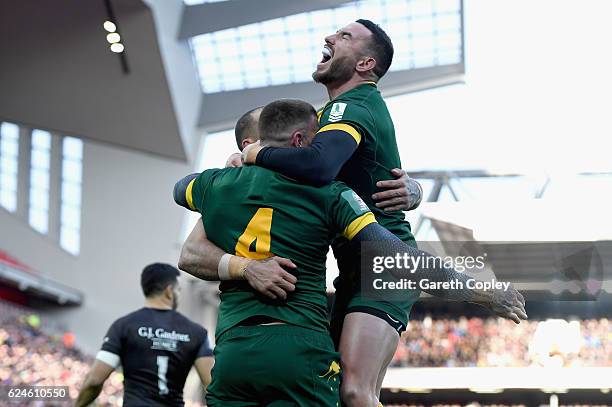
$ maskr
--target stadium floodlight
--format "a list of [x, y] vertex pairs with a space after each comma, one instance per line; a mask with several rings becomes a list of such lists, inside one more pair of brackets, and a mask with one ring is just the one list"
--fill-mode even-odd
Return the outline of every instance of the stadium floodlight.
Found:
[[104, 29], [109, 32], [112, 33], [116, 31], [116, 26], [113, 22], [106, 20], [103, 24]]
[[111, 33], [109, 33], [106, 38], [108, 42], [112, 44], [120, 42], [121, 38], [119, 34], [115, 32]]
[[124, 47], [123, 44], [119, 43], [113, 43], [110, 47], [111, 51], [115, 53], [121, 53], [124, 51]]

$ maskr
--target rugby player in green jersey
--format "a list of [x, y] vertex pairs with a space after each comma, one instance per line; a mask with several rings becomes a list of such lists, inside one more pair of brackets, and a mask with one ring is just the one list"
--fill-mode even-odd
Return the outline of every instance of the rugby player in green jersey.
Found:
[[[210, 405], [283, 405], [320, 406], [335, 405], [339, 399], [338, 390], [340, 367], [327, 330], [325, 290], [325, 261], [328, 245], [338, 233], [354, 244], [365, 242], [383, 242], [376, 252], [386, 256], [405, 251], [419, 257], [425, 253], [412, 248], [377, 224], [374, 216], [362, 200], [343, 183], [335, 182], [319, 188], [304, 185], [282, 175], [260, 167], [249, 166], [222, 170], [210, 170], [184, 178], [175, 187], [175, 200], [184, 207], [201, 212], [211, 240], [222, 249], [238, 256], [224, 254], [216, 272], [195, 275], [210, 280], [223, 280], [217, 331], [216, 363], [208, 401]], [[264, 145], [307, 145], [318, 126], [313, 108], [304, 102], [283, 100], [267, 105], [261, 114], [260, 132]], [[270, 258], [276, 254], [294, 260], [295, 288], [281, 301], [270, 300], [251, 287], [245, 272], [252, 259]], [[516, 291], [490, 293], [474, 290], [452, 290], [432, 289], [427, 292], [448, 299], [477, 302], [490, 308], [499, 315], [518, 320], [525, 317], [522, 299]], [[447, 269], [417, 270], [415, 274], [395, 270], [396, 276], [414, 279], [427, 278], [433, 281], [465, 280], [469, 277]]]
[[[209, 170], [176, 185], [175, 201], [201, 213], [209, 238], [222, 249], [238, 256], [225, 257], [217, 272], [218, 278], [226, 280], [220, 284], [221, 296], [216, 334], [215, 366], [207, 399], [209, 406], [291, 405], [310, 406], [336, 406], [339, 401], [340, 371], [338, 354], [335, 350], [328, 331], [325, 267], [326, 255], [331, 239], [338, 233], [350, 239], [375, 219], [370, 211], [347, 186], [337, 181], [320, 188], [304, 185], [275, 172], [255, 166]], [[305, 102], [288, 100], [271, 104], [261, 113], [262, 141], [265, 145], [296, 146], [307, 145], [318, 129], [315, 109]], [[293, 291], [286, 301], [268, 299], [249, 286], [248, 281], [241, 281], [241, 269], [249, 259], [271, 258], [273, 254], [292, 259], [298, 277]]]
[[[409, 210], [407, 195], [417, 196], [416, 205], [422, 196], [417, 183], [409, 184], [409, 188], [396, 188], [403, 183], [393, 179], [393, 169], [402, 168], [396, 143], [393, 123], [375, 83], [386, 74], [392, 61], [393, 47], [390, 39], [380, 27], [368, 20], [358, 20], [326, 38], [322, 59], [313, 75], [314, 80], [326, 86], [331, 101], [319, 112], [321, 127], [310, 146], [303, 149], [293, 149], [254, 145], [247, 146], [243, 151], [244, 162], [272, 169], [310, 185], [322, 185], [337, 179], [345, 182], [365, 201], [380, 223], [405, 242], [416, 246], [413, 235], [401, 209]], [[356, 257], [344, 239], [335, 239], [334, 252], [338, 260], [340, 275], [336, 282], [336, 298], [332, 315], [332, 332], [340, 350], [344, 374], [342, 390], [343, 400], [350, 406], [375, 406], [385, 372], [397, 347], [400, 333], [405, 329], [411, 307], [420, 294], [417, 290], [405, 291], [403, 301], [376, 301], [361, 294], [359, 287], [359, 271]], [[204, 242], [202, 234], [193, 236], [192, 243], [200, 243], [200, 264], [212, 267], [221, 255]], [[269, 278], [260, 284], [263, 289], [279, 291], [272, 280], [284, 284], [283, 279], [274, 274], [269, 274]], [[379, 187], [392, 187], [389, 191], [379, 192]], [[386, 201], [376, 203], [381, 198]]]

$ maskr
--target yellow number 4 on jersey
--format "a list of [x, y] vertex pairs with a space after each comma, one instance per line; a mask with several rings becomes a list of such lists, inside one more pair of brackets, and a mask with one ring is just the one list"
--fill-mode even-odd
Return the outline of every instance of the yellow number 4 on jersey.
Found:
[[[259, 208], [248, 224], [245, 230], [239, 238], [235, 249], [236, 255], [247, 258], [256, 259], [262, 259], [274, 256], [270, 253], [271, 241], [271, 231], [273, 208]], [[253, 244], [255, 244], [255, 251], [249, 251]]]

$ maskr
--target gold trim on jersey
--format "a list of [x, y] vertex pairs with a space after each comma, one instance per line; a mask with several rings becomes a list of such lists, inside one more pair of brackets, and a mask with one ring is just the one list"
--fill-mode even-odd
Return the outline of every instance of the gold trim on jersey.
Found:
[[324, 112], [324, 109], [321, 109], [321, 110], [317, 112], [317, 119], [320, 124], [320, 122], [321, 118]]
[[346, 227], [343, 233], [343, 236], [350, 240], [363, 229], [363, 228], [372, 223], [377, 223], [377, 222], [372, 212], [367, 212], [354, 220]]
[[318, 134], [328, 131], [334, 130], [338, 130], [343, 131], [351, 135], [358, 145], [361, 140], [361, 135], [355, 128], [348, 124], [344, 123], [335, 123], [333, 124], [328, 124], [321, 128], [317, 133]]
[[193, 202], [193, 198], [192, 191], [193, 185], [196, 179], [195, 177], [188, 185], [186, 189], [186, 200], [188, 205], [191, 210], [195, 211], [198, 209], [194, 206]]

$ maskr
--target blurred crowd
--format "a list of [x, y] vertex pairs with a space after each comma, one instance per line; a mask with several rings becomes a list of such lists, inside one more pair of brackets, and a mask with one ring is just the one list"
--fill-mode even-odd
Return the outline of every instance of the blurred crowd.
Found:
[[[559, 320], [557, 324], [542, 323], [541, 321], [524, 321], [517, 325], [510, 321], [502, 319], [462, 318], [455, 320], [441, 319], [436, 321], [428, 317], [420, 321], [410, 321], [407, 330], [403, 334], [391, 365], [397, 367], [522, 367], [534, 365], [571, 367], [576, 366], [612, 366], [612, 323], [607, 319], [575, 321], [570, 323]], [[568, 338], [573, 340], [568, 346]]]
[[[70, 333], [59, 335], [49, 335], [40, 329], [40, 319], [34, 315], [5, 315], [0, 326], [0, 385], [68, 386], [68, 390], [71, 398], [75, 399], [82, 383], [93, 361], [92, 357], [84, 354], [72, 346], [74, 341]], [[102, 405], [117, 405], [122, 397], [122, 384], [123, 378], [121, 373], [113, 373], [105, 385], [97, 401]]]

